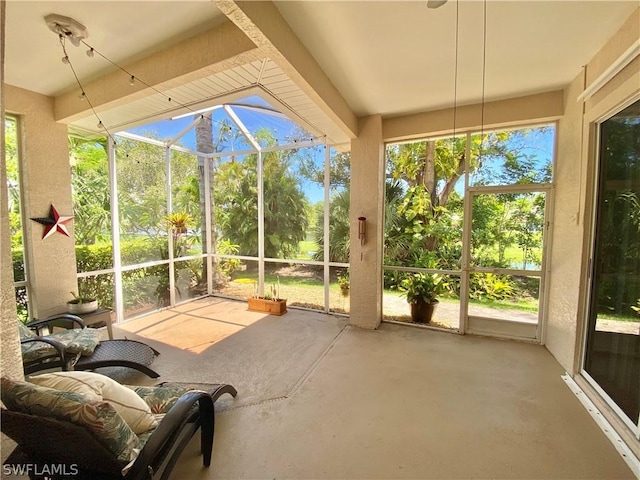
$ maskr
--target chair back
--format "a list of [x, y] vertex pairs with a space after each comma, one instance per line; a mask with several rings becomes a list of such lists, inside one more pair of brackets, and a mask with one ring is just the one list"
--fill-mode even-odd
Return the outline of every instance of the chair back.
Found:
[[114, 478], [122, 478], [121, 470], [123, 466], [88, 430], [73, 423], [11, 411], [3, 408], [0, 412], [1, 428], [2, 432], [16, 442], [21, 452], [33, 463], [45, 463], [49, 465], [67, 465], [68, 472], [73, 464], [80, 471], [91, 471], [100, 472]]

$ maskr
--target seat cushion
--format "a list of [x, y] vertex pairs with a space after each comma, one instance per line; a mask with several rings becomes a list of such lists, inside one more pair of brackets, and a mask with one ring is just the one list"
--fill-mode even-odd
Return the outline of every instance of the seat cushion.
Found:
[[185, 387], [144, 386], [129, 386], [137, 395], [141, 397], [150, 408], [151, 412], [156, 415], [163, 414], [169, 411], [181, 396], [192, 389]]
[[3, 402], [8, 409], [22, 413], [65, 421], [81, 426], [94, 434], [97, 440], [101, 443], [122, 463], [127, 463], [134, 459], [136, 454], [135, 449], [140, 448], [138, 438], [110, 403], [103, 401], [92, 401], [84, 395], [74, 392], [67, 392], [40, 386], [27, 382], [16, 381], [3, 377], [1, 381], [0, 395]]
[[101, 330], [90, 328], [84, 328], [82, 329], [72, 329], [60, 331], [49, 335], [49, 337], [59, 341], [64, 344], [68, 353], [76, 354], [79, 353], [84, 356], [90, 356], [93, 352], [100, 341], [101, 337]]
[[19, 335], [21, 339], [26, 338], [33, 338], [37, 336], [36, 333], [19, 320], [18, 323]]
[[80, 393], [92, 401], [105, 401], [110, 403], [133, 431], [137, 436], [157, 427], [157, 421], [146, 402], [132, 390], [122, 385], [108, 377], [94, 372], [74, 371], [71, 372], [58, 372], [34, 376], [29, 379], [30, 382], [43, 387], [47, 387], [62, 391]]
[[21, 348], [22, 360], [25, 365], [32, 362], [51, 356], [56, 356], [57, 354], [56, 350], [50, 345], [46, 343], [37, 341], [35, 342], [21, 343]]

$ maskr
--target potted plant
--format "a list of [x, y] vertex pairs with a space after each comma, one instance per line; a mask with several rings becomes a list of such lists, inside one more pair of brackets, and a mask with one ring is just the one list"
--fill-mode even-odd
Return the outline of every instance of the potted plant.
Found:
[[[287, 311], [286, 304], [287, 300], [279, 297], [279, 279], [278, 277], [277, 286], [273, 284], [268, 292], [266, 292], [262, 295], [258, 295], [257, 292], [251, 297], [248, 298], [248, 310], [251, 311], [260, 312], [279, 316], [285, 314]], [[257, 283], [256, 285], [256, 291], [257, 289]]]
[[98, 303], [97, 299], [83, 296], [77, 295], [73, 292], [69, 292], [73, 295], [73, 299], [67, 302], [68, 308], [68, 312], [75, 315], [82, 314], [90, 313], [96, 311], [98, 308]]
[[433, 317], [434, 312], [438, 304], [437, 295], [442, 292], [442, 276], [435, 274], [415, 273], [401, 281], [401, 287], [407, 300], [411, 307], [411, 318], [416, 323], [430, 323]]
[[185, 212], [175, 212], [167, 215], [166, 220], [172, 232], [176, 235], [187, 233], [188, 226], [191, 226], [192, 219], [189, 213]]
[[341, 291], [342, 295], [346, 297], [347, 296], [349, 295], [350, 283], [348, 270], [343, 271], [345, 272], [340, 272], [337, 276], [337, 282]]

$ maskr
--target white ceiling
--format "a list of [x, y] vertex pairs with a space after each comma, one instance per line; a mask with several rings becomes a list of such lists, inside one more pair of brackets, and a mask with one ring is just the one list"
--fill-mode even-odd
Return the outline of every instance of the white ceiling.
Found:
[[[454, 96], [456, 26], [458, 22], [458, 76], [456, 98], [458, 104], [478, 103], [482, 97], [483, 41], [483, 1], [450, 1], [436, 10], [426, 8], [426, 1], [318, 2], [276, 2], [278, 9], [347, 101], [353, 111], [359, 116], [380, 113], [387, 116], [441, 108], [453, 104]], [[555, 90], [568, 84], [638, 6], [639, 1], [499, 1], [489, 0], [486, 4], [486, 58], [485, 99], [497, 99]]]
[[[350, 1], [276, 1], [277, 8], [357, 115], [381, 113], [387, 117], [451, 106], [455, 98], [459, 105], [478, 102], [482, 96], [483, 44], [483, 1], [451, 1], [436, 10], [428, 9], [425, 1], [402, 2], [389, 0], [372, 2]], [[70, 16], [86, 25], [90, 34], [87, 42], [115, 62], [125, 65], [217, 25], [226, 19], [211, 1], [40, 1], [8, 0], [6, 12], [6, 39], [5, 80], [9, 84], [53, 96], [77, 87], [69, 67], [61, 62], [62, 53], [56, 36], [45, 26], [44, 15], [54, 13]], [[638, 1], [489, 1], [487, 5], [485, 99], [490, 100], [554, 90], [565, 86], [639, 5]], [[84, 53], [86, 49], [66, 45], [80, 79], [85, 83], [115, 68], [97, 55], [90, 60]], [[458, 26], [457, 91], [454, 96], [456, 22]], [[113, 123], [132, 123], [131, 118], [119, 118], [116, 110]], [[127, 115], [135, 115], [129, 107]]]
[[[57, 36], [45, 25], [44, 16], [53, 13], [71, 17], [86, 26], [90, 35], [85, 41], [113, 61], [121, 65], [140, 59], [187, 38], [207, 30], [226, 19], [210, 0], [188, 1], [102, 1], [91, 0], [75, 1], [50, 1], [8, 0], [6, 9], [5, 64], [5, 81], [10, 84], [47, 95], [53, 96], [77, 86], [68, 65], [61, 62], [63, 54]], [[67, 42], [67, 49], [73, 65], [84, 84], [103, 72], [111, 71], [115, 68], [105, 60], [96, 55], [92, 59], [85, 56], [86, 46], [76, 47]]]

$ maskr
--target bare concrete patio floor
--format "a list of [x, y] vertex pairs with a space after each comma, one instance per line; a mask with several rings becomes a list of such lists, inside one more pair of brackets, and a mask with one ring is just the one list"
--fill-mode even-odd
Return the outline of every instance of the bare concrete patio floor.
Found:
[[[270, 317], [246, 311], [246, 303], [213, 298], [205, 299], [131, 321], [117, 327], [118, 335], [145, 340], [163, 352], [153, 365], [163, 376], [158, 380], [228, 382], [238, 387], [238, 399], [218, 401], [213, 464], [209, 470], [200, 466], [197, 437], [192, 440], [173, 473], [171, 479], [265, 478], [327, 479], [438, 478], [605, 479], [634, 478], [631, 471], [561, 379], [562, 368], [544, 347], [525, 343], [443, 333], [384, 324], [375, 332], [348, 327], [344, 318], [291, 309], [284, 317]], [[154, 383], [147, 377], [126, 373], [127, 383]]]

